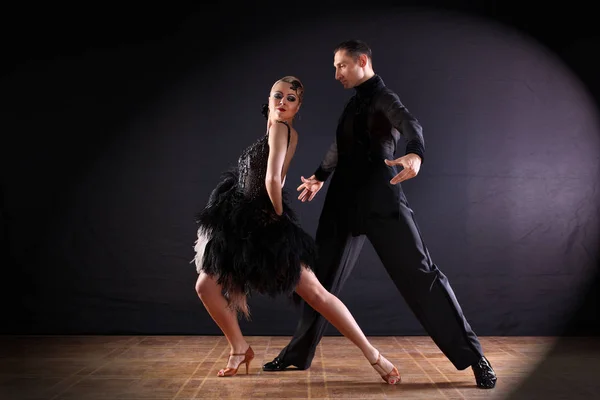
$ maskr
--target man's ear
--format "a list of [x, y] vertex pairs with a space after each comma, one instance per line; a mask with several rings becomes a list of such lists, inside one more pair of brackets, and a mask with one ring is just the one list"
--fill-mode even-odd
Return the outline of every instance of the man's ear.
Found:
[[368, 60], [368, 56], [365, 54], [361, 54], [359, 58], [359, 64], [362, 68], [366, 67]]

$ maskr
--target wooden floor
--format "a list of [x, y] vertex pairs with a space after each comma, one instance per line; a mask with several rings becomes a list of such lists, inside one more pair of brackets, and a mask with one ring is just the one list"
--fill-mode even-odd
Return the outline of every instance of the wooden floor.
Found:
[[[343, 337], [325, 337], [319, 346], [312, 367], [305, 371], [263, 372], [260, 365], [271, 360], [288, 341], [290, 337], [247, 337], [257, 355], [248, 374], [227, 378], [216, 377], [217, 371], [225, 366], [229, 349], [224, 337], [202, 336], [91, 336], [0, 337], [0, 399], [12, 400], [31, 399], [81, 400], [90, 399], [242, 399], [250, 398], [297, 399], [355, 398], [362, 399], [396, 398], [409, 399], [504, 399], [519, 386], [547, 355], [557, 339], [544, 337], [482, 337], [481, 342], [499, 378], [497, 387], [489, 391], [476, 388], [471, 370], [457, 371], [428, 337], [371, 337], [372, 342], [391, 361], [395, 363], [402, 375], [404, 381], [395, 387], [385, 384], [364, 358], [359, 350]], [[594, 388], [560, 384], [571, 394], [567, 398], [598, 398]], [[584, 339], [573, 339], [572, 354], [578, 354], [593, 347]], [[556, 379], [545, 374], [540, 381], [546, 384]]]

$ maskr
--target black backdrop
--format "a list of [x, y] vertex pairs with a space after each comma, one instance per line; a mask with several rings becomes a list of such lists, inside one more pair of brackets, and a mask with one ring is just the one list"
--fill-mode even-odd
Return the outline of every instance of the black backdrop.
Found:
[[[191, 12], [99, 10], [71, 14], [60, 10], [7, 12], [2, 84], [2, 289], [2, 333], [51, 333], [220, 334], [194, 293], [193, 242], [195, 238], [194, 213], [203, 205], [220, 172], [236, 160], [240, 150], [264, 132], [264, 123], [259, 111], [273, 81], [286, 74], [299, 75], [308, 90], [297, 127], [302, 138], [287, 180], [287, 189], [294, 193], [300, 176], [312, 174], [333, 137], [336, 120], [350, 94], [333, 79], [331, 46], [349, 37], [363, 38], [373, 46], [375, 69], [423, 124], [428, 156], [419, 176], [403, 185], [434, 260], [449, 278], [473, 328], [480, 335], [598, 334], [599, 157], [598, 66], [592, 52], [598, 45], [596, 26], [585, 10], [545, 9], [546, 17], [518, 2], [475, 6], [457, 5], [442, 12], [429, 1], [430, 9], [355, 6], [321, 2], [319, 9], [297, 6], [283, 9], [264, 3]], [[368, 335], [424, 334], [367, 243], [355, 271], [340, 294]], [[253, 322], [242, 324], [245, 334], [291, 335], [299, 314], [285, 299], [252, 298]], [[309, 204], [294, 203], [308, 232], [314, 234], [324, 194]]]

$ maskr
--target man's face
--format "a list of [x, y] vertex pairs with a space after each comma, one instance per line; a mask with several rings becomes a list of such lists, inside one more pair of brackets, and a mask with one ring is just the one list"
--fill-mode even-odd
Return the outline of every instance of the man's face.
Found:
[[355, 60], [344, 50], [340, 50], [335, 53], [334, 57], [335, 79], [341, 82], [345, 89], [353, 88], [361, 82], [365, 75], [364, 64], [361, 68], [361, 58], [367, 58], [364, 55]]

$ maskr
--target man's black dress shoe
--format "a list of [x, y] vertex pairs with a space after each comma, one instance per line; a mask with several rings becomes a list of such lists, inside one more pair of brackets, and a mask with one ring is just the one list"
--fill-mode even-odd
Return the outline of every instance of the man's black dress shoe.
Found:
[[476, 381], [478, 388], [489, 389], [494, 388], [496, 384], [497, 378], [495, 373], [488, 360], [483, 356], [476, 364], [472, 365], [472, 369], [475, 376]]
[[293, 364], [288, 364], [278, 357], [275, 357], [272, 361], [265, 364], [262, 366], [263, 371], [283, 371]]

